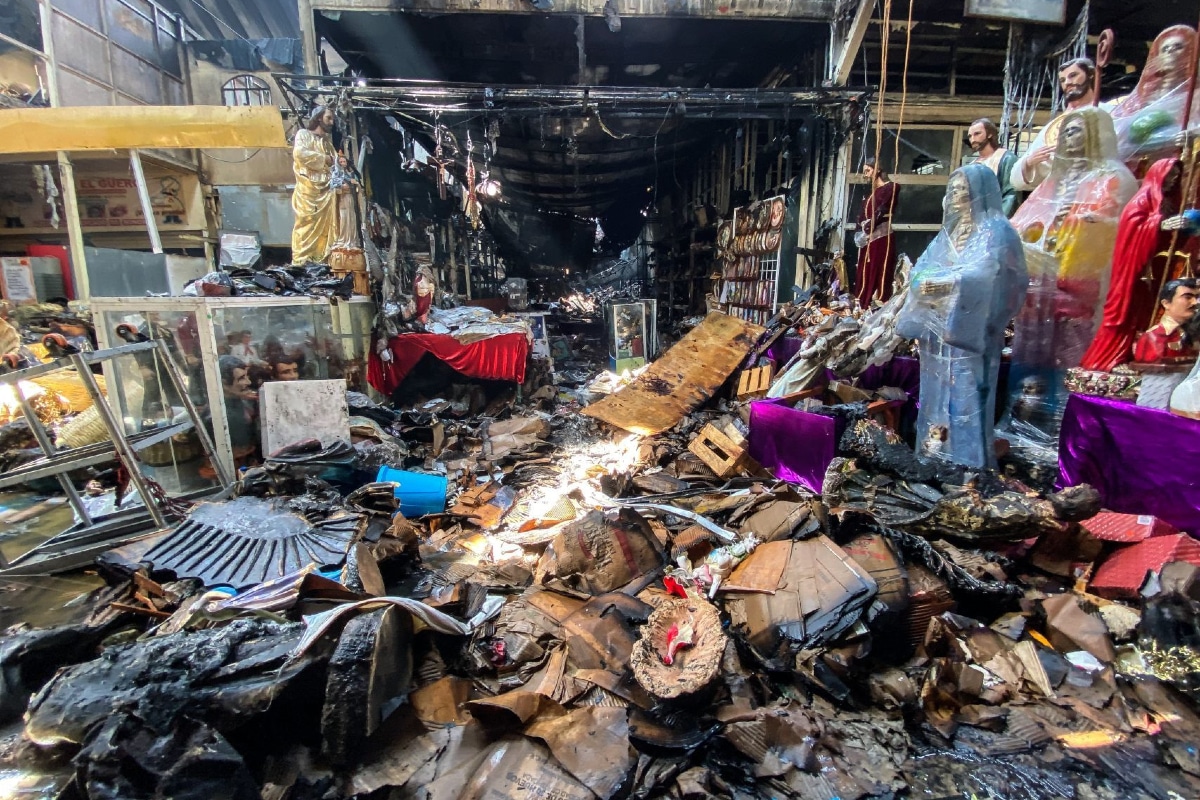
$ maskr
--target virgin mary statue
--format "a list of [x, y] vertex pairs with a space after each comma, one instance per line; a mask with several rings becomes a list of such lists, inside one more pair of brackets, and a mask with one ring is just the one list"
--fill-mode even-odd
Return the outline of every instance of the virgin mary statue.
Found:
[[1024, 302], [1028, 279], [1022, 243], [1003, 212], [1001, 192], [995, 173], [981, 164], [969, 164], [951, 174], [943, 202], [943, 227], [913, 267], [911, 287], [897, 321], [897, 333], [919, 341], [921, 375], [920, 406], [917, 424], [917, 455], [943, 459], [971, 467], [994, 466], [993, 425], [999, 367], [1006, 325]]

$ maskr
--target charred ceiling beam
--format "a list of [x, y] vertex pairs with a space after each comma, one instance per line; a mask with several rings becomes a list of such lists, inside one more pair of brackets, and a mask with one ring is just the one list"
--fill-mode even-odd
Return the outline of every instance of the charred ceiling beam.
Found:
[[552, 86], [494, 85], [407, 80], [304, 76], [279, 73], [273, 75], [285, 93], [295, 95], [307, 103], [341, 93], [358, 110], [392, 111], [424, 116], [438, 114], [445, 118], [493, 114], [507, 118], [519, 116], [573, 118], [590, 116], [598, 110], [606, 115], [627, 118], [661, 118], [667, 110], [681, 117], [704, 119], [788, 119], [800, 107], [835, 107], [869, 99], [869, 88], [835, 88], [713, 89], [604, 86]]
[[831, 79], [834, 85], [844, 85], [850, 79], [851, 71], [865, 35], [875, 4], [875, 0], [841, 0], [838, 5], [836, 18], [831, 27], [830, 48], [830, 70], [827, 77]]
[[[649, 17], [684, 17], [727, 20], [765, 18], [800, 20], [829, 21], [834, 13], [834, 0], [759, 0], [739, 3], [735, 0], [618, 0], [614, 4], [620, 18]], [[529, 14], [542, 13], [572, 15], [602, 16], [603, 4], [588, 0], [311, 0], [312, 10], [329, 14], [344, 12], [384, 12], [437, 14], [456, 13], [500, 13]]]
[[[534, 172], [511, 167], [497, 167], [502, 171], [505, 183], [514, 183], [525, 187], [566, 192], [577, 190], [586, 190], [591, 191], [597, 188], [654, 175], [656, 166], [651, 160], [640, 165], [619, 169], [585, 171], [582, 167], [578, 173], [562, 173]], [[658, 168], [668, 167], [677, 161], [685, 161], [682, 155], [678, 158], [659, 158]]]
[[[567, 171], [573, 170], [580, 175], [610, 174], [616, 171], [631, 169], [639, 169], [653, 164], [653, 156], [648, 146], [639, 158], [610, 158], [599, 152], [587, 157], [572, 157], [563, 153], [555, 153], [552, 158], [527, 159], [508, 151], [502, 150], [497, 154], [495, 163], [507, 170], [524, 170], [542, 172], [550, 170]], [[687, 147], [681, 145], [677, 148], [664, 147], [665, 152], [659, 155], [659, 164], [668, 163], [676, 159], [682, 160], [690, 155], [696, 144], [704, 140], [696, 140]], [[679, 155], [672, 153], [676, 148]]]

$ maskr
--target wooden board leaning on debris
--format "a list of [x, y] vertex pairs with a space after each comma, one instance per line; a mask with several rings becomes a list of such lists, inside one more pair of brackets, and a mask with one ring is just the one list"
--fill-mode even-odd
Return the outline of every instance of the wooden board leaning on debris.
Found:
[[714, 311], [627, 387], [585, 408], [584, 414], [639, 435], [655, 435], [673, 427], [686, 415], [708, 400], [740, 365], [764, 330], [761, 326]]

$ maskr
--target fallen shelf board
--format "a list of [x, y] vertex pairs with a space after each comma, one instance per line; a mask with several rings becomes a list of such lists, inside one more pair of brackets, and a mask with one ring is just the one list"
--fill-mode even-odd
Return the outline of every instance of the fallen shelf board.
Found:
[[630, 432], [641, 435], [654, 435], [669, 429], [709, 399], [743, 362], [765, 329], [761, 326], [718, 312], [712, 312], [704, 320], [625, 388], [585, 408], [582, 413]]

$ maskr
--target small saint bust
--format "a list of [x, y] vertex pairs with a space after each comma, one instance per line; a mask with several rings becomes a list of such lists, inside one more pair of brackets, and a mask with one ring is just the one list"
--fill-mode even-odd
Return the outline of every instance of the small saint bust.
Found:
[[1195, 315], [1197, 308], [1199, 283], [1195, 279], [1182, 278], [1167, 281], [1160, 292], [1158, 300], [1162, 310], [1162, 316], [1157, 324], [1139, 337], [1134, 347], [1134, 362], [1142, 364], [1154, 364], [1171, 365], [1188, 364], [1196, 360], [1200, 350], [1187, 336], [1185, 326]]

